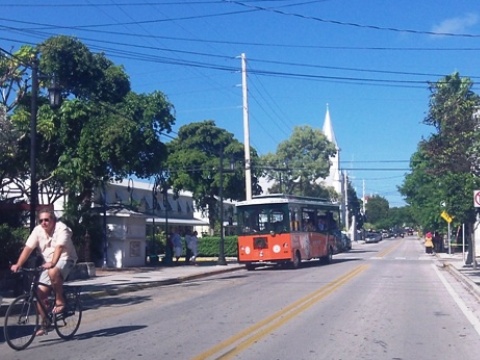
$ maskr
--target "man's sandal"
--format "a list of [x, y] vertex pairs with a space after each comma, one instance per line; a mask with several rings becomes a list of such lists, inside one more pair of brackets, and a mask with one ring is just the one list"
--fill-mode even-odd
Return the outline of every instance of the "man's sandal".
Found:
[[63, 304], [64, 305], [57, 305], [53, 308], [52, 312], [55, 314], [61, 314], [65, 312], [66, 308], [67, 307]]

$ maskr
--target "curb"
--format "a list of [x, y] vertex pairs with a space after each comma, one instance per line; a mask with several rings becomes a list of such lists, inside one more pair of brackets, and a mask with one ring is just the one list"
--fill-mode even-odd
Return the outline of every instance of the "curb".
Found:
[[466, 276], [461, 273], [456, 267], [451, 264], [447, 262], [443, 262], [443, 267], [447, 269], [447, 271], [451, 274], [464, 285], [471, 294], [475, 296], [478, 301], [480, 301], [480, 286]]
[[216, 270], [211, 271], [199, 274], [184, 276], [176, 278], [134, 284], [122, 285], [118, 285], [118, 287], [104, 290], [96, 291], [82, 291], [81, 294], [83, 296], [88, 296], [92, 298], [98, 298], [106, 296], [113, 296], [131, 292], [134, 292], [149, 288], [172, 285], [179, 284], [184, 282], [207, 277], [224, 273], [232, 272], [244, 269], [244, 267], [236, 267], [232, 268], [228, 268]]

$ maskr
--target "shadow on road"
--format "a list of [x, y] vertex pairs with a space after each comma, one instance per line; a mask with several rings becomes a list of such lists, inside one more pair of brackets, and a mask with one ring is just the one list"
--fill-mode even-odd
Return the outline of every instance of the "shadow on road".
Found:
[[147, 327], [144, 325], [138, 325], [134, 326], [123, 326], [101, 329], [89, 332], [77, 334], [74, 338], [76, 340], [84, 340], [93, 338], [104, 337], [110, 337], [119, 335], [131, 332], [141, 330]]
[[151, 300], [151, 296], [130, 296], [123, 294], [120, 296], [116, 296], [114, 295], [106, 297], [92, 297], [88, 295], [82, 295], [82, 303], [84, 311], [93, 310], [104, 307], [121, 307], [133, 305], [143, 303]]

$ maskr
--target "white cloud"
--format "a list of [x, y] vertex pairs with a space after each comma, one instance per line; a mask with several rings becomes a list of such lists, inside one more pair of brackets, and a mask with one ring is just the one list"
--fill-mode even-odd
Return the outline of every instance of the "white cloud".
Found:
[[437, 33], [454, 33], [456, 34], [465, 33], [469, 27], [476, 25], [479, 21], [479, 16], [473, 13], [469, 13], [461, 17], [457, 17], [444, 20], [438, 25], [433, 26], [431, 31]]

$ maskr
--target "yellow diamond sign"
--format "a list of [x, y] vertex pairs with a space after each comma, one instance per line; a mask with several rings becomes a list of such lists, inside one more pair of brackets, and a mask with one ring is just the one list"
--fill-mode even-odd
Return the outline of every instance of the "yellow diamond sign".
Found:
[[451, 223], [453, 219], [445, 210], [441, 213], [441, 216], [443, 219], [449, 223]]

